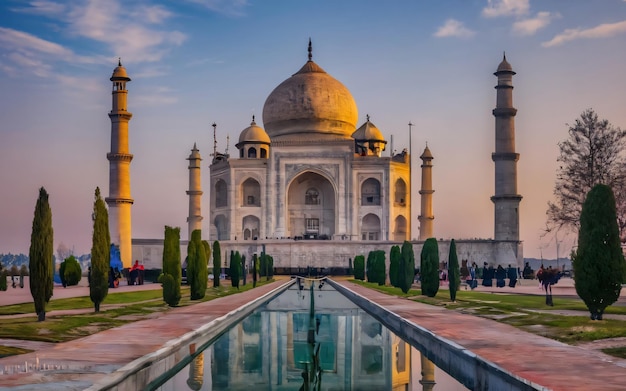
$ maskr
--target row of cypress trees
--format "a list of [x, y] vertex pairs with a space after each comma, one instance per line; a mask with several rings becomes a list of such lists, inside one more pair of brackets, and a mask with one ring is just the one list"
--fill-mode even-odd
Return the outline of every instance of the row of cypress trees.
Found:
[[[399, 287], [404, 293], [408, 292], [413, 283], [415, 275], [415, 262], [412, 244], [408, 241], [404, 241], [401, 248], [396, 245], [392, 246], [390, 251], [389, 280], [392, 286]], [[439, 288], [439, 260], [438, 245], [435, 238], [429, 238], [425, 242], [420, 255], [420, 273], [422, 294], [433, 298], [437, 293]], [[367, 276], [367, 281], [384, 285], [386, 277], [385, 270], [385, 252], [381, 250], [376, 250], [368, 253], [367, 264], [363, 255], [357, 255], [354, 260], [354, 273], [355, 279], [364, 280]], [[457, 291], [460, 285], [459, 267], [455, 241], [451, 240], [448, 270], [450, 278], [450, 284], [451, 300], [455, 300]]]
[[[213, 286], [219, 287], [219, 278], [221, 270], [221, 251], [219, 241], [214, 241], [213, 250], [207, 240], [201, 240], [201, 230], [193, 230], [187, 251], [187, 280], [190, 287], [190, 300], [199, 300], [205, 297], [208, 286], [208, 279], [209, 261], [213, 253], [213, 263], [212, 270], [214, 275]], [[169, 306], [177, 306], [181, 298], [181, 276], [180, 227], [173, 228], [166, 225], [165, 232], [163, 258], [163, 271], [158, 280], [163, 284], [163, 299]]]

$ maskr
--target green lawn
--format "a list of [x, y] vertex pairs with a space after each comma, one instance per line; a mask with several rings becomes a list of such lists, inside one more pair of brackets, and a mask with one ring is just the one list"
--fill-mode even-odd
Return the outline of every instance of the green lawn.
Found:
[[[166, 312], [171, 309], [162, 299], [162, 291], [159, 285], [155, 285], [155, 290], [117, 293], [111, 290], [103, 302], [99, 313], [93, 312], [93, 304], [88, 297], [84, 297], [61, 299], [51, 301], [46, 308], [47, 314], [45, 322], [38, 322], [32, 303], [0, 307], [0, 315], [27, 314], [32, 316], [13, 318], [0, 318], [0, 338], [17, 339], [50, 342], [64, 342], [92, 334], [128, 323], [148, 318], [153, 314]], [[189, 296], [189, 286], [181, 286], [182, 298], [178, 306], [186, 306], [253, 289], [251, 283], [241, 286], [239, 290], [232, 287], [228, 282], [217, 288], [209, 287], [204, 298], [200, 300], [190, 301]], [[74, 315], [50, 316], [50, 310], [92, 309], [88, 312]], [[257, 282], [258, 287], [268, 282]], [[113, 308], [106, 307], [113, 304]]]

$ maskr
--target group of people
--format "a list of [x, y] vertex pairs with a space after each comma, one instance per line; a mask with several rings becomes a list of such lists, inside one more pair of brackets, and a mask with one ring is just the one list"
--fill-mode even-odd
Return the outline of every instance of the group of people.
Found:
[[[140, 264], [138, 260], [136, 260], [134, 265], [128, 270], [128, 285], [143, 285], [144, 281], [144, 266]], [[109, 288], [117, 288], [119, 284], [122, 277], [122, 271], [117, 267], [111, 266], [109, 270], [109, 279], [108, 277]], [[87, 275], [89, 286], [91, 283], [91, 266], [89, 266]]]
[[500, 264], [494, 270], [493, 266], [489, 265], [485, 262], [483, 266], [483, 272], [482, 270], [483, 278], [482, 285], [488, 287], [493, 286], [493, 279], [497, 280], [496, 281], [496, 287], [504, 287], [506, 284], [506, 279], [509, 279], [508, 287], [515, 287], [517, 283], [518, 277], [518, 270], [510, 265], [505, 270]]
[[[488, 287], [492, 287], [494, 278], [495, 280], [496, 287], [504, 287], [506, 284], [506, 280], [508, 277], [508, 287], [514, 287], [517, 285], [518, 277], [518, 269], [509, 265], [506, 269], [499, 265], [495, 269], [491, 266], [484, 262], [481, 275], [482, 279], [482, 285]], [[471, 289], [475, 289], [478, 284], [478, 265], [473, 261], [469, 267], [467, 260], [463, 260], [462, 265], [460, 269], [461, 277]]]

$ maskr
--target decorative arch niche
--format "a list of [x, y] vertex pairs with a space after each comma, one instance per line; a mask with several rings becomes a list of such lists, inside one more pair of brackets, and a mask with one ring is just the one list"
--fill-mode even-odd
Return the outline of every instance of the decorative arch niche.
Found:
[[326, 177], [311, 171], [306, 171], [295, 177], [288, 186], [287, 195], [288, 236], [306, 239], [331, 239], [335, 232], [336, 193], [332, 184]]
[[373, 178], [369, 178], [362, 183], [361, 188], [361, 206], [374, 205], [381, 205], [381, 186], [378, 180]]
[[361, 223], [361, 240], [381, 240], [381, 229], [380, 218], [376, 215], [371, 213], [364, 216]]

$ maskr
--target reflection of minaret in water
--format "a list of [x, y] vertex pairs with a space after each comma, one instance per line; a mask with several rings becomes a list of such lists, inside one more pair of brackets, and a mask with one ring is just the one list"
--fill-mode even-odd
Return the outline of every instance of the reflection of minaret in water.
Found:
[[201, 214], [201, 200], [203, 192], [201, 189], [201, 168], [200, 163], [202, 160], [195, 143], [188, 159], [189, 161], [189, 190], [185, 192], [189, 197], [189, 214], [187, 219], [188, 225], [188, 238], [191, 242], [191, 235], [194, 230], [201, 230], [203, 218]]
[[[189, 365], [189, 377], [187, 380], [187, 384], [191, 390], [197, 391], [201, 389], [203, 385], [204, 381], [204, 353], [200, 352], [196, 357], [192, 359], [191, 363]], [[196, 349], [195, 344], [191, 344], [189, 347], [190, 350], [190, 354], [194, 354]]]
[[427, 358], [423, 353], [420, 353], [421, 365], [421, 371], [422, 379], [419, 381], [422, 386], [422, 391], [432, 391], [436, 383], [435, 378], [434, 370], [435, 372], [435, 367], [434, 363]]
[[105, 200], [108, 206], [110, 239], [114, 244], [119, 245], [121, 259], [124, 267], [132, 266], [131, 221], [131, 207], [134, 201], [131, 197], [130, 176], [130, 164], [134, 156], [129, 153], [128, 124], [133, 114], [127, 111], [127, 96], [126, 83], [131, 81], [120, 60], [110, 79], [113, 83], [112, 98], [112, 109], [109, 115], [111, 122], [111, 151], [106, 155], [110, 163], [109, 184], [109, 196]]
[[420, 158], [423, 162], [421, 166], [421, 188], [419, 192], [421, 196], [421, 213], [418, 218], [420, 225], [419, 240], [425, 240], [434, 236], [433, 223], [434, 223], [433, 204], [433, 195], [434, 191], [432, 187], [432, 163], [433, 157], [427, 145], [426, 146]]
[[513, 91], [512, 78], [515, 74], [505, 55], [494, 74], [498, 78], [497, 91], [497, 102], [496, 107], [492, 112], [495, 118], [495, 152], [491, 155], [495, 165], [495, 194], [491, 198], [495, 209], [494, 218], [494, 240], [499, 241], [510, 241], [519, 242], [519, 204], [522, 198], [517, 192], [517, 162], [519, 158], [519, 154], [515, 152], [515, 125], [514, 118], [517, 112], [513, 105]]

